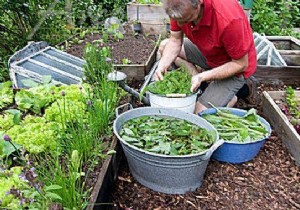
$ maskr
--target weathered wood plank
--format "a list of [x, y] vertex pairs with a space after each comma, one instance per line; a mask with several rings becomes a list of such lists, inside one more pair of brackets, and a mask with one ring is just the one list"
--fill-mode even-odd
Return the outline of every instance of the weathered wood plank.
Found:
[[296, 39], [295, 37], [287, 36], [266, 36], [266, 38], [272, 42], [278, 50], [300, 50], [300, 40]]
[[[263, 94], [262, 106], [264, 115], [268, 121], [269, 121], [273, 128], [281, 139], [284, 144], [288, 149], [291, 154], [295, 160], [296, 164], [300, 166], [300, 137], [287, 118], [282, 112], [275, 102], [274, 100], [283, 100], [284, 98], [284, 91], [267, 91], [269, 92], [264, 91]], [[296, 91], [297, 93], [296, 92], [297, 97], [300, 97], [300, 91]]]
[[[127, 64], [121, 65], [123, 64], [118, 65], [114, 65], [114, 69], [122, 72], [126, 74], [128, 80], [144, 80], [144, 78], [151, 68], [154, 63], [156, 59], [156, 53], [158, 49], [158, 45], [156, 45], [153, 50], [151, 54], [145, 64]], [[160, 36], [159, 39], [157, 40], [160, 40]]]
[[300, 66], [300, 49], [297, 54], [291, 54], [292, 53], [296, 51], [287, 52], [290, 54], [288, 54], [282, 54], [281, 51], [279, 51], [281, 55], [289, 67], [290, 66]]
[[110, 150], [115, 150], [117, 154], [109, 155], [107, 156], [101, 168], [101, 170], [97, 178], [97, 182], [96, 182], [92, 192], [91, 193], [91, 197], [89, 201], [88, 205], [85, 210], [102, 209], [111, 209], [112, 207], [112, 200], [111, 196], [112, 188], [113, 185], [116, 181], [119, 168], [121, 161], [121, 159], [124, 157], [122, 148], [120, 144], [115, 136], [111, 138], [113, 139], [110, 148]]
[[145, 33], [154, 34], [165, 34], [167, 32], [166, 29], [166, 25], [164, 24], [156, 24], [146, 23], [142, 23], [142, 31], [145, 35]]
[[127, 17], [129, 22], [138, 20], [142, 23], [162, 24], [166, 23], [166, 20], [170, 20], [164, 9], [162, 4], [136, 4], [131, 2], [127, 4]]
[[290, 85], [300, 83], [300, 66], [288, 66], [278, 67], [272, 66], [258, 65], [256, 71], [254, 75], [260, 82], [265, 83], [282, 82], [287, 85]]
[[142, 27], [142, 31], [143, 33], [156, 34], [162, 34], [166, 32], [166, 24], [169, 23], [169, 18], [164, 9], [162, 4], [137, 4], [131, 2], [127, 4], [127, 14], [128, 22], [131, 23], [138, 21], [141, 23]]

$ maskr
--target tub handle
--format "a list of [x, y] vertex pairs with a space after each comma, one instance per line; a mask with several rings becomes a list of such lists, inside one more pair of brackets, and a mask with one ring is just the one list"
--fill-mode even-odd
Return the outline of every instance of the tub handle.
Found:
[[225, 140], [221, 139], [219, 140], [215, 143], [212, 145], [212, 146], [202, 158], [201, 156], [201, 160], [206, 160], [210, 158], [215, 150], [219, 147], [225, 142], [223, 141]]
[[128, 110], [132, 110], [133, 108], [132, 104], [128, 103], [118, 106], [115, 110], [115, 114], [117, 118], [119, 115], [119, 111], [120, 109], [125, 107], [128, 106]]

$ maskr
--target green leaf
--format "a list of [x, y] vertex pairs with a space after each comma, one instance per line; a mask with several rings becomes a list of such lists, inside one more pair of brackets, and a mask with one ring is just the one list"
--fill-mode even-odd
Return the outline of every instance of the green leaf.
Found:
[[109, 150], [107, 153], [107, 155], [111, 155], [116, 154], [116, 151], [114, 150]]
[[13, 114], [13, 123], [17, 125], [20, 123], [21, 119], [21, 114], [20, 110], [13, 109], [10, 109], [5, 111], [7, 113]]
[[130, 129], [128, 128], [124, 128], [125, 134], [129, 136], [134, 136], [134, 132]]
[[62, 198], [58, 195], [54, 193], [48, 192], [45, 194], [45, 197], [50, 198], [52, 200], [62, 200]]
[[[3, 148], [4, 150], [4, 141], [0, 140], [0, 157], [3, 157], [4, 155]], [[1, 136], [2, 138], [2, 135]]]
[[50, 75], [43, 75], [42, 78], [42, 83], [45, 84], [49, 84], [51, 82], [52, 78], [52, 76]]
[[29, 79], [25, 79], [20, 81], [22, 82], [24, 86], [29, 87], [35, 87], [39, 85], [38, 83], [33, 81], [34, 80]]
[[8, 141], [4, 141], [3, 154], [4, 156], [8, 156], [12, 154], [12, 153], [16, 151], [17, 148], [18, 150], [22, 147], [19, 145], [14, 143], [13, 142], [14, 146], [9, 142]]
[[54, 190], [58, 190], [63, 188], [62, 187], [58, 185], [51, 185], [49, 186], [48, 186], [44, 188], [46, 192]]
[[135, 138], [130, 137], [125, 135], [124, 136], [123, 134], [122, 139], [128, 142], [139, 142], [139, 140]]
[[160, 142], [159, 145], [160, 151], [164, 154], [169, 154], [171, 150], [171, 144], [168, 142], [164, 143], [166, 142]]

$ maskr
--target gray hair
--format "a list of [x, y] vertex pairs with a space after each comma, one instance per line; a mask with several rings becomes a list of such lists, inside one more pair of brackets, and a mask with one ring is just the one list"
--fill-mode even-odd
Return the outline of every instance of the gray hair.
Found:
[[174, 19], [178, 19], [183, 18], [183, 13], [188, 6], [191, 6], [196, 9], [199, 3], [199, 1], [197, 0], [182, 0], [184, 1], [176, 0], [162, 0], [166, 13], [168, 14], [170, 18]]

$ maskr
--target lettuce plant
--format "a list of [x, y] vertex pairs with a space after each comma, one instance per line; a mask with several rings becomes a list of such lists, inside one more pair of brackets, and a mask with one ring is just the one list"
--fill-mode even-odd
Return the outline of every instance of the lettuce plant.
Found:
[[1, 109], [12, 103], [13, 103], [14, 96], [12, 87], [12, 83], [9, 81], [8, 81], [4, 83], [0, 83], [0, 109]]
[[56, 151], [57, 145], [57, 141], [59, 137], [59, 127], [57, 123], [53, 122], [46, 122], [45, 118], [38, 117], [34, 117], [29, 115], [19, 124], [21, 125], [16, 125], [7, 131], [7, 133], [11, 138], [13, 142], [23, 146], [28, 152], [35, 154], [48, 151]]

